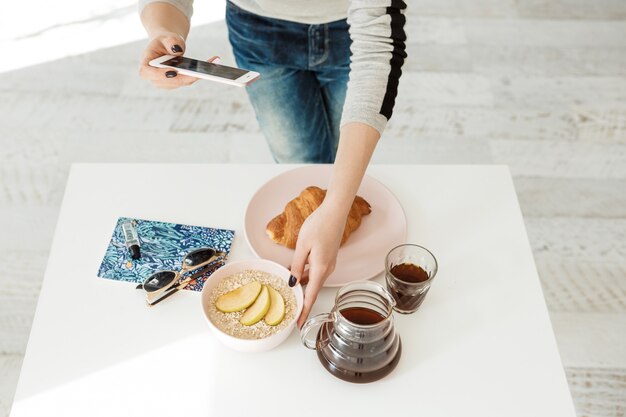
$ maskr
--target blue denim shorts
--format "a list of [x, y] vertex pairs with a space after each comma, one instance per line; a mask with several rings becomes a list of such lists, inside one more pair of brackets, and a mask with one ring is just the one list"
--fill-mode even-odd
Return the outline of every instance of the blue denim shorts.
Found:
[[247, 87], [248, 96], [255, 111], [258, 122], [275, 160], [281, 163], [333, 163], [339, 140], [339, 126], [345, 99], [349, 74], [351, 41], [347, 21], [343, 20], [323, 24], [311, 25], [264, 17], [246, 11], [227, 1], [226, 20], [230, 40], [238, 67], [259, 72], [262, 78]]

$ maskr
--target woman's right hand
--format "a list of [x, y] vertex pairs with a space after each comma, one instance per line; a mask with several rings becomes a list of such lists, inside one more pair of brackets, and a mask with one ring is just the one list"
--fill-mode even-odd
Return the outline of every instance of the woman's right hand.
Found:
[[[166, 32], [159, 34], [151, 39], [146, 47], [140, 64], [139, 73], [140, 77], [151, 82], [155, 86], [159, 88], [172, 89], [193, 84], [198, 78], [180, 74], [175, 69], [156, 68], [149, 65], [149, 61], [164, 55], [183, 56], [186, 44], [184, 38], [176, 33]], [[207, 61], [211, 62], [219, 57], [214, 56]]]

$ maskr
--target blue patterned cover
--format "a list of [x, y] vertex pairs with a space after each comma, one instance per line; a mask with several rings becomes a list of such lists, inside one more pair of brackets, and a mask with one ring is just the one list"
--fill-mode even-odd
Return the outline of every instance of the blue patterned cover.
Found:
[[[183, 257], [194, 249], [209, 247], [229, 253], [234, 235], [234, 231], [230, 230], [177, 224], [172, 223], [120, 217], [117, 222], [114, 232], [98, 272], [99, 277], [121, 281], [140, 283], [153, 273], [163, 270], [181, 271]], [[141, 258], [134, 261], [125, 245], [121, 224], [131, 220], [135, 225], [140, 243]], [[224, 264], [218, 261], [214, 267], [207, 268], [206, 272], [190, 283], [185, 289], [200, 291], [204, 283], [211, 273]]]

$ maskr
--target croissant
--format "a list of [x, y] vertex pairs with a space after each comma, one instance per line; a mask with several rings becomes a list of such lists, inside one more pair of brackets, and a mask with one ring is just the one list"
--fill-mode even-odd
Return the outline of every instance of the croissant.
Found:
[[[301, 192], [299, 196], [288, 202], [283, 212], [275, 217], [267, 224], [266, 231], [268, 235], [273, 241], [291, 249], [295, 248], [299, 232], [302, 225], [306, 218], [316, 209], [320, 206], [326, 194], [327, 191], [315, 186], [309, 186]], [[360, 196], [356, 196], [349, 213], [341, 242], [342, 246], [350, 235], [353, 232], [360, 226], [362, 216], [367, 215], [371, 212], [371, 207], [369, 203]]]

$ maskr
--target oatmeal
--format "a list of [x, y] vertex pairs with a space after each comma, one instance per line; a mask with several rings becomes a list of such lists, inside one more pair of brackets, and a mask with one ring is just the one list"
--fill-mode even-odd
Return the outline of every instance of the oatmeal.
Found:
[[[213, 288], [209, 297], [208, 314], [211, 321], [217, 328], [229, 335], [242, 339], [261, 339], [273, 335], [289, 325], [295, 319], [296, 305], [297, 307], [295, 296], [291, 288], [288, 286], [286, 281], [269, 273], [257, 270], [244, 270], [246, 271], [231, 275], [221, 280], [215, 288]], [[234, 290], [253, 281], [258, 281], [259, 283], [269, 285], [281, 294], [285, 303], [285, 315], [282, 321], [278, 325], [270, 326], [263, 319], [250, 326], [243, 325], [240, 320], [245, 310], [237, 312], [224, 313], [218, 310], [216, 306], [217, 299], [222, 295]]]

